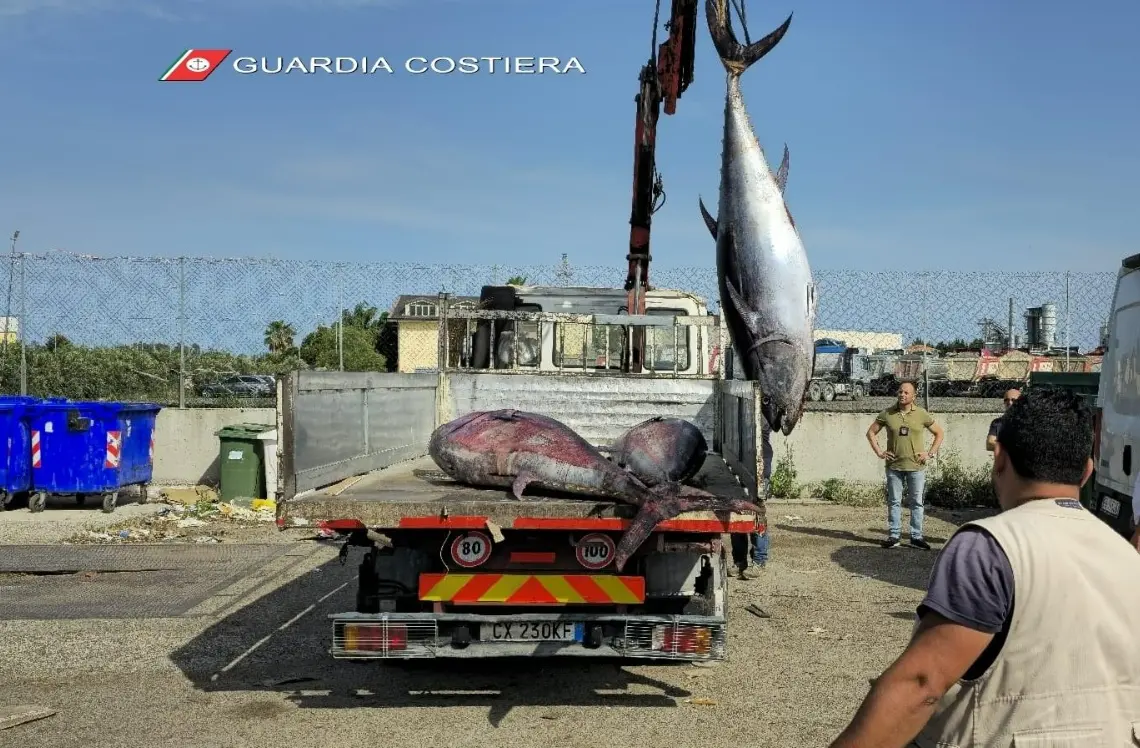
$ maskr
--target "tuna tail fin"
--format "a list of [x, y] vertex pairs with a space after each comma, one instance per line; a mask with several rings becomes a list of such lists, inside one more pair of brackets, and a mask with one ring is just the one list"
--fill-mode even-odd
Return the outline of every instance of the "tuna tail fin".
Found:
[[763, 508], [744, 500], [722, 498], [700, 490], [674, 483], [660, 484], [649, 491], [656, 497], [643, 503], [616, 547], [615, 566], [620, 573], [634, 552], [646, 541], [659, 523], [692, 511], [725, 511], [743, 513], [754, 513], [763, 516]]
[[729, 0], [706, 0], [706, 17], [713, 41], [723, 65], [730, 74], [739, 76], [750, 66], [769, 52], [778, 44], [788, 30], [792, 19], [791, 14], [781, 26], [755, 43], [743, 45], [738, 41], [733, 30], [728, 8]]

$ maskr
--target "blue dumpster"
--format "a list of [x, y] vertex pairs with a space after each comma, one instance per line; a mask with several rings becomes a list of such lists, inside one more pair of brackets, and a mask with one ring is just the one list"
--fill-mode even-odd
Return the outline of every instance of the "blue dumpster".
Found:
[[140, 502], [146, 502], [148, 485], [152, 478], [154, 425], [161, 407], [157, 404], [56, 400], [41, 401], [30, 406], [32, 485], [33, 494], [29, 502], [31, 511], [43, 511], [48, 494], [73, 494], [81, 504], [90, 495], [101, 495], [103, 512], [113, 512], [120, 489], [129, 485], [138, 485], [141, 490]]
[[0, 506], [6, 506], [16, 498], [27, 494], [31, 488], [30, 433], [28, 420], [30, 415], [29, 406], [34, 402], [34, 398], [5, 397], [0, 398], [0, 462]]

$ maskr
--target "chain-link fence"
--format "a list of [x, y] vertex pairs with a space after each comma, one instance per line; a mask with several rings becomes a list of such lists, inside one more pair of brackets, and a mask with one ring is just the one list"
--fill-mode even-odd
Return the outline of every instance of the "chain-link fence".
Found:
[[[168, 404], [216, 404], [230, 398], [271, 397], [271, 379], [245, 375], [271, 375], [303, 366], [353, 370], [414, 370], [418, 361], [432, 361], [439, 330], [432, 325], [433, 304], [442, 290], [457, 300], [477, 298], [482, 286], [512, 281], [541, 286], [620, 287], [626, 276], [626, 267], [572, 266], [564, 257], [561, 265], [519, 267], [503, 265], [423, 265], [404, 263], [344, 263], [248, 259], [99, 257], [54, 253], [10, 255], [6, 285], [7, 334], [0, 350], [0, 382], [4, 391], [83, 398], [143, 399]], [[818, 330], [890, 333], [905, 346], [919, 340], [935, 345], [968, 347], [979, 342], [1025, 344], [1027, 308], [1054, 347], [1090, 350], [1099, 345], [1114, 289], [1115, 273], [1015, 272], [858, 272], [817, 270]], [[719, 307], [715, 267], [651, 268], [652, 287], [688, 291], [704, 299], [712, 313]]]

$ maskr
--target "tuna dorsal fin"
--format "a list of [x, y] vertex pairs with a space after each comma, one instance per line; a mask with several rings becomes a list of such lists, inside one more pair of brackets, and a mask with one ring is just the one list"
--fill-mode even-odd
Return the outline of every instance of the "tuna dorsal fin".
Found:
[[785, 142], [783, 153], [782, 160], [775, 178], [779, 191], [783, 194], [786, 188], [790, 165], [790, 153], [787, 145]]
[[513, 409], [508, 409], [492, 415], [496, 420], [515, 420], [517, 417], [517, 411]]
[[717, 220], [711, 216], [704, 204], [703, 199], [699, 198], [699, 205], [704, 221], [714, 240], [715, 241], [718, 235], [717, 226]]
[[814, 282], [807, 284], [806, 288], [807, 304], [806, 308], [808, 319], [813, 322], [814, 322], [817, 306], [816, 290]]

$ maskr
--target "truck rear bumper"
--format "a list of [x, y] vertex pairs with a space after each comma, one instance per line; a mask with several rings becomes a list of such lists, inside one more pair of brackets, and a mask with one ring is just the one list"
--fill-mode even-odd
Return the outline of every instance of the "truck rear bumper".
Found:
[[710, 616], [675, 616], [598, 614], [527, 614], [496, 616], [462, 613], [338, 613], [329, 616], [333, 623], [332, 657], [340, 659], [389, 659], [526, 657], [596, 657], [681, 660], [723, 660], [727, 657], [726, 620]]

